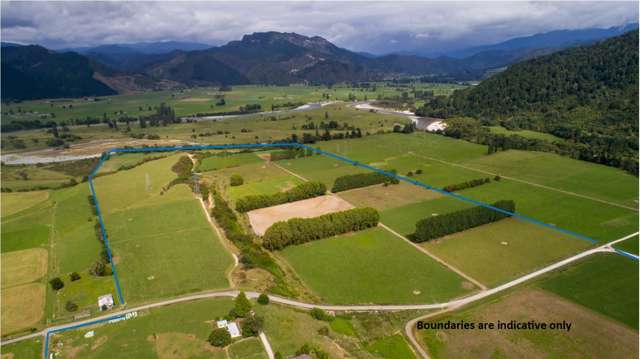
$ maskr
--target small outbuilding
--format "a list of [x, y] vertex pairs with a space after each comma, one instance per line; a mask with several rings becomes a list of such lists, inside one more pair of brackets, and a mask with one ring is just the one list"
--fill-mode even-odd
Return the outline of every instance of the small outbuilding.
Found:
[[98, 306], [102, 312], [103, 311], [109, 310], [113, 308], [114, 304], [113, 296], [111, 294], [107, 294], [107, 295], [100, 296], [98, 299]]
[[217, 327], [220, 328], [226, 328], [232, 338], [236, 338], [241, 336], [241, 334], [240, 330], [238, 326], [235, 322], [229, 322], [226, 320], [221, 320], [216, 322]]

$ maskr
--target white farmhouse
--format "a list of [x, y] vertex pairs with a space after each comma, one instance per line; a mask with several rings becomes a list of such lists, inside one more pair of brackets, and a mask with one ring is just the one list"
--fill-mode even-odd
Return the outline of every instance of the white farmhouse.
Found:
[[98, 307], [99, 307], [101, 311], [109, 310], [113, 308], [114, 304], [113, 296], [111, 294], [107, 294], [107, 295], [100, 296], [98, 299]]

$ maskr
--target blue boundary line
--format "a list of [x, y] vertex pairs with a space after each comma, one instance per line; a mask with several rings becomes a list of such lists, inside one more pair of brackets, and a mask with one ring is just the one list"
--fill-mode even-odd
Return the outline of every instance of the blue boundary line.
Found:
[[617, 253], [625, 257], [631, 258], [632, 259], [636, 261], [640, 261], [640, 258], [637, 256], [622, 250], [615, 248], [612, 247], [616, 253]]
[[78, 329], [84, 327], [98, 324], [118, 319], [125, 318], [128, 313], [124, 313], [110, 317], [97, 320], [64, 328], [48, 331], [45, 337], [45, 343], [44, 358], [47, 359], [49, 355], [49, 345], [50, 335], [58, 333], [66, 332], [66, 331]]

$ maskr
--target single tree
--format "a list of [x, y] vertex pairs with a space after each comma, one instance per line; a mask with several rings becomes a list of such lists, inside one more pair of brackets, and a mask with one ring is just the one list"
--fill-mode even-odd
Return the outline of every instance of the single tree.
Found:
[[211, 345], [217, 347], [225, 347], [231, 343], [231, 337], [227, 329], [223, 328], [216, 328], [210, 333], [208, 340]]
[[58, 277], [52, 278], [49, 282], [53, 290], [57, 290], [55, 291], [62, 289], [64, 286], [64, 282]]
[[244, 292], [240, 292], [240, 293], [235, 299], [235, 304], [234, 308], [235, 314], [239, 317], [245, 317], [250, 313], [252, 305], [246, 296]]
[[263, 293], [261, 294], [260, 294], [257, 300], [258, 303], [264, 305], [265, 305], [269, 304], [270, 300], [268, 295]]
[[245, 319], [241, 322], [242, 334], [245, 337], [258, 336], [261, 331], [262, 331], [263, 327], [264, 321], [262, 317], [254, 316]]

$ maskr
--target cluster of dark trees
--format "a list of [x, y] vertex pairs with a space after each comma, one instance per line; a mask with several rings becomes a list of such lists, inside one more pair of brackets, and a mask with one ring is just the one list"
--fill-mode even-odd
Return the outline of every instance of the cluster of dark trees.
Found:
[[349, 232], [362, 230], [376, 226], [379, 221], [379, 214], [374, 208], [356, 208], [350, 210], [332, 213], [313, 218], [294, 218], [284, 222], [278, 222], [272, 225], [265, 233], [263, 237], [263, 246], [270, 250], [277, 250], [293, 244], [298, 244], [329, 237]]
[[152, 127], [165, 126], [169, 124], [180, 123], [181, 119], [175, 116], [175, 111], [169, 106], [162, 102], [156, 109], [156, 113], [146, 116], [139, 116], [139, 122], [140, 128], [146, 128], [147, 125]]
[[284, 280], [284, 273], [277, 263], [273, 259], [263, 248], [253, 242], [253, 237], [245, 233], [239, 222], [236, 214], [217, 190], [211, 189], [214, 205], [211, 211], [211, 215], [222, 229], [227, 239], [233, 242], [240, 251], [240, 261], [245, 268], [261, 268], [272, 274], [275, 282], [275, 285], [269, 289], [275, 293], [286, 296], [290, 296], [294, 294], [288, 287]]
[[351, 130], [352, 131], [336, 132], [332, 133], [328, 128], [324, 128], [324, 132], [320, 133], [321, 132], [316, 128], [315, 134], [304, 132], [301, 138], [296, 134], [292, 134], [290, 140], [292, 142], [296, 142], [306, 144], [312, 144], [319, 141], [325, 141], [345, 139], [358, 138], [362, 138], [362, 132], [360, 128], [356, 128]]
[[408, 124], [403, 125], [399, 124], [394, 125], [393, 130], [394, 133], [402, 133], [409, 134], [415, 132], [416, 128], [415, 122], [414, 124], [413, 122]]
[[320, 182], [304, 182], [289, 190], [271, 195], [250, 195], [239, 199], [236, 204], [236, 210], [243, 213], [256, 209], [297, 201], [324, 195], [326, 192], [326, 186]]
[[314, 152], [310, 150], [302, 148], [289, 148], [279, 151], [274, 151], [270, 153], [270, 161], [274, 161], [299, 158], [313, 156]]
[[[468, 208], [436, 216], [432, 216], [421, 220], [416, 223], [416, 232], [409, 237], [413, 242], [422, 242], [441, 237], [450, 234], [458, 232], [485, 224], [497, 221], [504, 218], [510, 217], [510, 215], [491, 209], [480, 206]], [[492, 204], [493, 207], [499, 208], [512, 213], [515, 211], [515, 202], [511, 200], [501, 200]]]
[[285, 102], [287, 103], [276, 104], [272, 104], [271, 106], [271, 110], [273, 111], [283, 109], [287, 109], [296, 108], [304, 105], [306, 103], [302, 102]]
[[550, 151], [582, 160], [618, 167], [637, 175], [638, 163], [638, 31], [631, 31], [625, 35], [607, 40], [588, 47], [576, 47], [512, 65], [505, 71], [489, 78], [473, 88], [455, 91], [450, 98], [436, 97], [418, 111], [418, 115], [445, 118], [463, 116], [469, 116], [478, 119], [481, 125], [500, 125], [509, 129], [526, 129], [552, 134], [565, 140], [561, 143], [524, 139], [520, 137], [491, 135], [483, 140], [490, 145], [490, 152], [500, 149], [514, 148]]
[[[307, 122], [300, 127], [305, 130], [313, 130], [317, 129], [322, 130], [332, 130], [349, 131], [356, 130], [356, 127], [352, 126], [345, 122], [341, 124], [337, 121], [333, 120], [327, 121], [329, 122], [320, 121], [318, 125], [313, 121]], [[329, 113], [325, 112], [325, 119], [328, 119], [328, 114]]]
[[453, 192], [461, 190], [475, 187], [488, 183], [490, 183], [491, 179], [492, 178], [479, 178], [481, 179], [476, 179], [464, 182], [451, 185], [448, 185], [443, 188], [444, 191], [449, 192]]
[[[397, 184], [399, 181], [394, 177], [389, 177], [381, 173], [375, 172], [368, 172], [359, 174], [347, 175], [336, 178], [331, 191], [335, 193], [351, 189], [364, 187], [379, 184]], [[391, 173], [396, 173], [396, 170], [390, 170]]]

